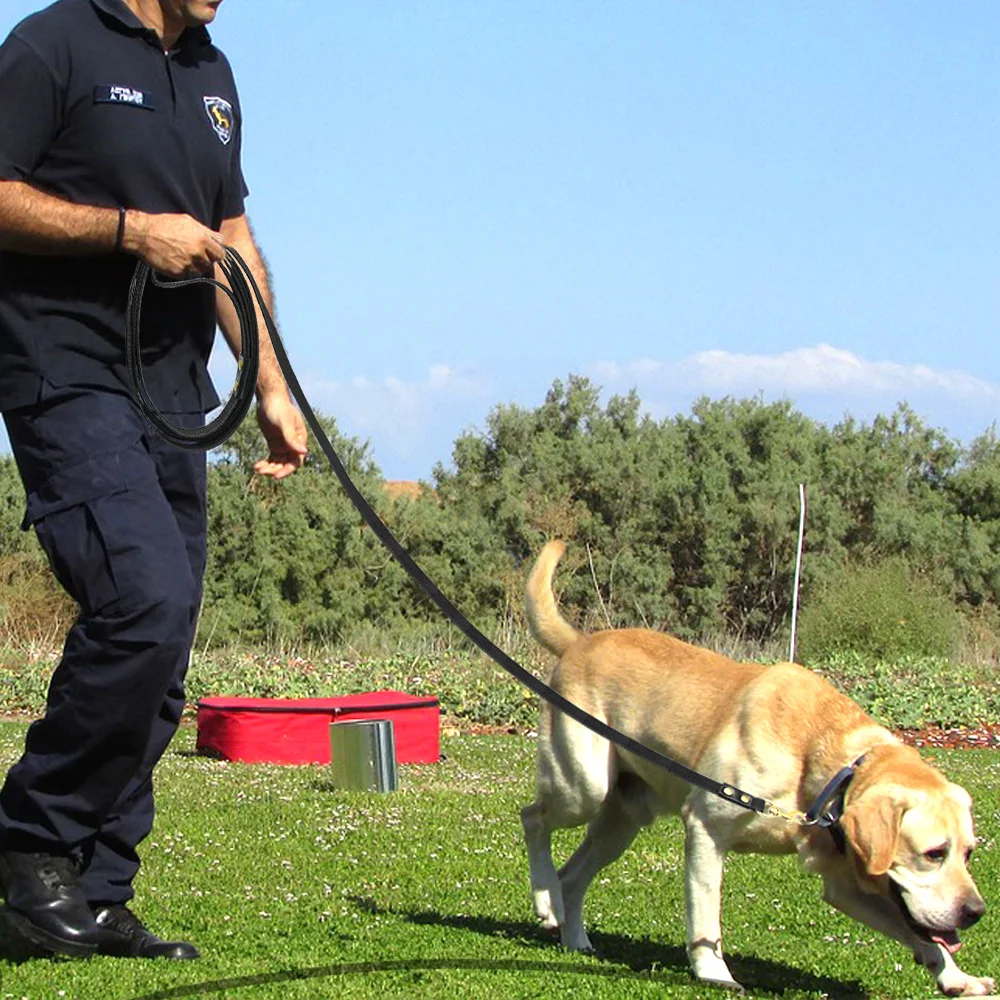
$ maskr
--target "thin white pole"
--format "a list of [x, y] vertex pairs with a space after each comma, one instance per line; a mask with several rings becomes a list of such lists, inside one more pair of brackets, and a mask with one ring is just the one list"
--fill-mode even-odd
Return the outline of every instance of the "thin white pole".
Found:
[[799, 589], [806, 509], [806, 489], [805, 484], [799, 484], [800, 510], [799, 529], [793, 589], [791, 631], [789, 661], [794, 662], [796, 641], [796, 635]]

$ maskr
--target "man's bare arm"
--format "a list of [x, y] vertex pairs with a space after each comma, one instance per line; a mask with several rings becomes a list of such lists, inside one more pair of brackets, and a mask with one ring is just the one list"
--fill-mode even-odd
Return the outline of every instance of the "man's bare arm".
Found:
[[[247, 217], [245, 215], [222, 221], [220, 232], [224, 244], [233, 247], [247, 264], [261, 292], [269, 312], [274, 313], [273, 300], [269, 271], [255, 240]], [[288, 390], [279, 366], [259, 308], [254, 299], [258, 322], [260, 357], [257, 391], [260, 398], [275, 392], [287, 394]], [[225, 292], [217, 291], [219, 325], [235, 357], [239, 357], [241, 346], [241, 331], [234, 307]], [[217, 267], [217, 279], [224, 282], [224, 278]]]
[[119, 221], [118, 209], [86, 206], [67, 202], [38, 190], [23, 182], [7, 181], [0, 183], [0, 248], [29, 254], [108, 253], [114, 249]]
[[[108, 254], [115, 249], [119, 220], [119, 209], [81, 205], [61, 199], [19, 181], [0, 181], [0, 249], [35, 255]], [[157, 271], [173, 278], [207, 272], [224, 254], [218, 235], [189, 216], [181, 214], [150, 214], [131, 209], [126, 212], [122, 249], [142, 259]]]
[[[255, 463], [255, 473], [282, 480], [302, 466], [307, 454], [307, 431], [301, 415], [292, 400], [276, 359], [271, 340], [255, 300], [258, 321], [260, 360], [256, 390], [258, 398], [257, 419], [269, 451], [268, 457]], [[247, 264], [269, 311], [273, 313], [273, 299], [267, 266], [256, 244], [247, 219], [245, 215], [223, 221], [219, 230], [226, 245], [234, 247]], [[219, 325], [235, 356], [239, 357], [241, 346], [241, 331], [235, 310], [226, 293], [217, 291]], [[216, 275], [219, 280], [225, 280], [217, 266]]]

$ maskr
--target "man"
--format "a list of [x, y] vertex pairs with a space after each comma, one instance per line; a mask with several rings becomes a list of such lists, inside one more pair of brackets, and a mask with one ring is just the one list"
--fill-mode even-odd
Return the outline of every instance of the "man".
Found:
[[[230, 244], [242, 254], [266, 291], [265, 267], [244, 215], [240, 107], [230, 67], [206, 32], [221, 0], [62, 0], [18, 24], [0, 49], [0, 352], [0, 405], [28, 499], [24, 527], [33, 525], [56, 575], [81, 607], [50, 686], [45, 716], [29, 728], [24, 753], [0, 789], [0, 870], [7, 932], [52, 954], [195, 958], [199, 952], [186, 941], [161, 941], [127, 907], [140, 861], [135, 849], [153, 826], [152, 770], [174, 734], [184, 705], [183, 683], [200, 600], [205, 557], [205, 455], [174, 449], [149, 432], [130, 397], [124, 365], [124, 316], [129, 282], [138, 258], [172, 278], [212, 272]], [[230, 301], [207, 284], [167, 291], [150, 286], [144, 300], [142, 337], [145, 378], [158, 407], [180, 426], [199, 426], [218, 402], [205, 368], [217, 320], [235, 353], [240, 333]], [[255, 470], [279, 480], [302, 466], [306, 429], [281, 377], [263, 324], [257, 417], [271, 454]]]

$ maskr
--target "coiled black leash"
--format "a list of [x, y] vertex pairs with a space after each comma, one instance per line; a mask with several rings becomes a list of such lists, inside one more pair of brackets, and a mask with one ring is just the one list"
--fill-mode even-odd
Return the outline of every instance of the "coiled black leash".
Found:
[[[245, 417], [253, 401], [259, 362], [259, 331], [250, 287], [260, 294], [248, 267], [235, 250], [228, 248], [220, 266], [230, 286], [206, 277], [168, 281], [159, 278], [146, 263], [139, 262], [134, 272], [129, 292], [126, 316], [126, 365], [134, 398], [145, 418], [164, 439], [178, 447], [190, 450], [210, 450], [223, 444], [235, 431]], [[240, 321], [241, 333], [241, 349], [235, 386], [223, 409], [211, 423], [204, 427], [183, 430], [172, 425], [154, 404], [147, 391], [143, 376], [139, 335], [143, 294], [150, 274], [154, 285], [163, 288], [174, 288], [203, 283], [212, 284], [227, 294], [232, 302]], [[261, 303], [264, 315], [271, 319]]]
[[254, 393], [259, 362], [258, 331], [254, 300], [259, 304], [277, 360], [294, 399], [345, 491], [369, 527], [443, 614], [479, 648], [527, 688], [587, 728], [611, 742], [690, 783], [750, 811], [803, 823], [803, 814], [783, 811], [767, 800], [712, 779], [644, 745], [590, 715], [530, 673], [482, 633], [450, 601], [416, 563], [355, 486], [315, 416], [296, 377], [260, 291], [247, 264], [234, 248], [228, 247], [221, 267], [232, 288], [206, 277], [167, 282], [152, 274], [153, 283], [163, 289], [207, 282], [223, 289], [229, 295], [239, 318], [242, 336], [236, 388], [220, 415], [205, 428], [182, 430], [171, 425], [150, 400], [142, 378], [139, 335], [142, 294], [152, 269], [139, 261], [130, 288], [126, 320], [126, 362], [134, 397], [147, 420], [167, 440], [182, 448], [206, 450], [223, 443], [235, 430], [247, 412]]

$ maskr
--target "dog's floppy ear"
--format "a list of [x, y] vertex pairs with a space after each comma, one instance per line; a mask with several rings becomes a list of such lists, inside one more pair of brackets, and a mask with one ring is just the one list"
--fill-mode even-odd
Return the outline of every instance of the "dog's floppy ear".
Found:
[[849, 804], [845, 810], [841, 822], [849, 846], [862, 863], [866, 872], [872, 876], [884, 875], [892, 865], [895, 855], [905, 803], [885, 790], [867, 792]]

